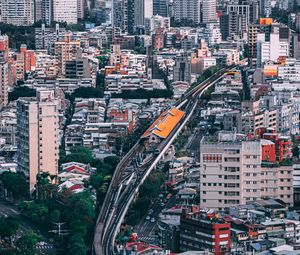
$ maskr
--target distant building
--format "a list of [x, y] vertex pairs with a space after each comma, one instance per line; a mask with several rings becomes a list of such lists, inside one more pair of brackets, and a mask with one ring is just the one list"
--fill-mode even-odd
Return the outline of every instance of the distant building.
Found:
[[65, 76], [65, 72], [66, 62], [69, 61], [76, 59], [78, 51], [80, 48], [80, 41], [75, 41], [71, 40], [71, 35], [65, 35], [65, 37], [63, 41], [61, 41], [55, 42], [55, 46], [54, 50], [55, 54], [58, 58], [58, 63], [59, 67], [61, 70], [61, 74]]
[[78, 19], [78, 0], [69, 0], [67, 1], [63, 0], [53, 0], [53, 20], [57, 22], [65, 22], [69, 24], [76, 24]]
[[8, 36], [4, 35], [5, 36], [0, 36], [0, 110], [8, 104], [8, 92], [9, 74], [8, 58], [9, 46], [9, 40]]
[[52, 0], [35, 0], [35, 22], [37, 22], [41, 21], [46, 24], [51, 26], [51, 22], [53, 21], [53, 9]]
[[174, 81], [184, 81], [190, 83], [191, 83], [191, 62], [189, 58], [190, 57], [179, 55], [181, 56], [177, 56], [175, 62], [173, 78]]
[[34, 0], [2, 0], [1, 3], [1, 14], [0, 16], [1, 22], [18, 26], [29, 26], [33, 24], [34, 22]]
[[153, 15], [158, 15], [164, 17], [168, 17], [168, 5], [167, 0], [153, 0]]
[[190, 21], [198, 24], [199, 22], [200, 24], [200, 0], [174, 0], [173, 4], [174, 12], [174, 17], [176, 21]]
[[23, 172], [28, 179], [31, 194], [35, 189], [37, 174], [45, 173], [47, 172], [51, 175], [58, 175], [58, 153], [59, 141], [58, 137], [59, 129], [58, 101], [54, 99], [54, 91], [49, 91], [45, 90], [43, 91], [39, 91], [36, 98], [20, 98], [17, 102], [17, 131], [18, 135], [17, 140], [18, 151], [17, 155], [18, 171]]
[[202, 7], [202, 11], [203, 23], [209, 23], [217, 20], [216, 8], [217, 2], [216, 0], [203, 0]]
[[40, 28], [35, 28], [35, 46], [37, 50], [44, 49], [48, 51], [48, 53], [54, 53], [54, 46], [55, 42], [56, 42], [63, 38], [64, 33], [66, 32], [66, 28], [61, 28], [58, 23], [57, 25], [56, 23], [55, 28], [47, 28], [44, 23]]

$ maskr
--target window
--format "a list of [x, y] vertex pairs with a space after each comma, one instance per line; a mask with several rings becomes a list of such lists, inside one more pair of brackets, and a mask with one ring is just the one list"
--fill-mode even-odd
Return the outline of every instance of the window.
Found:
[[205, 203], [206, 201], [206, 199], [201, 200]]

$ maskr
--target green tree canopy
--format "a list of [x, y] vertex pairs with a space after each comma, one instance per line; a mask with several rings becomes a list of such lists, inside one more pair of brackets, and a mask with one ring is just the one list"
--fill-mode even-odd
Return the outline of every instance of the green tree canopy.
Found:
[[28, 184], [25, 179], [23, 175], [20, 173], [15, 173], [7, 171], [3, 173], [2, 173], [0, 177], [0, 179], [4, 188], [9, 192], [10, 192], [15, 199], [17, 199], [23, 197], [27, 197], [29, 189]]
[[8, 98], [9, 102], [14, 101], [21, 97], [35, 97], [36, 95], [36, 90], [25, 86], [16, 86], [10, 93], [9, 91]]
[[33, 232], [32, 231], [27, 233], [18, 239], [16, 243], [16, 247], [19, 255], [35, 255], [36, 253], [36, 245], [40, 240], [41, 242], [41, 237], [37, 235]]
[[8, 217], [0, 217], [0, 239], [7, 238], [9, 238], [16, 234], [19, 227], [19, 219], [15, 217], [10, 216]]

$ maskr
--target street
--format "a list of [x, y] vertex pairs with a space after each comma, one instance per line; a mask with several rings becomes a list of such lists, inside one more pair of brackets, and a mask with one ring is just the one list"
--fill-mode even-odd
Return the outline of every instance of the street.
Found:
[[[154, 218], [156, 222], [151, 222], [151, 220], [146, 220], [147, 215], [143, 218], [139, 224], [135, 227], [135, 231], [138, 235], [139, 240], [144, 242], [147, 243], [153, 244], [157, 244], [156, 235], [155, 236], [155, 231], [157, 227], [157, 223], [159, 219], [159, 215], [163, 209], [168, 209], [172, 207], [176, 204], [176, 197], [172, 196], [163, 207], [161, 205], [160, 207], [161, 202], [160, 199], [157, 199], [154, 204], [150, 209], [151, 210], [152, 209], [153, 211], [150, 215], [149, 213], [150, 219]], [[164, 198], [163, 196], [162, 200], [165, 200], [166, 195], [164, 193]]]
[[17, 234], [15, 238], [16, 239], [23, 235], [28, 231], [32, 231], [36, 233], [42, 237], [43, 241], [38, 244], [37, 247], [39, 254], [53, 254], [53, 245], [49, 243], [50, 239], [48, 233], [44, 231], [34, 224], [30, 222], [27, 218], [22, 215], [21, 214], [17, 207], [11, 203], [4, 200], [0, 199], [0, 216], [11, 216], [19, 218], [20, 222], [19, 223], [19, 228]]

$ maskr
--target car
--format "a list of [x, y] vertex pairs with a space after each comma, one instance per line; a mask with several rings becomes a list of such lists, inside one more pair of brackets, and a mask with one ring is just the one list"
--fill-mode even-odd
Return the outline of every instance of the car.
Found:
[[148, 212], [149, 215], [153, 213], [153, 209], [150, 209]]
[[161, 207], [164, 207], [165, 205], [162, 201], [160, 204]]
[[146, 220], [150, 220], [150, 216], [148, 216], [147, 215]]
[[165, 196], [163, 194], [159, 194], [159, 198], [163, 198]]
[[151, 223], [154, 223], [156, 220], [153, 218], [151, 218]]

